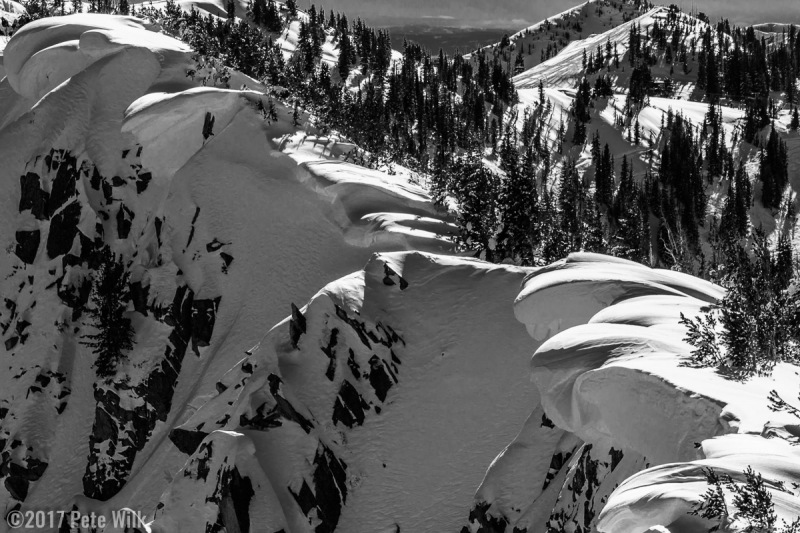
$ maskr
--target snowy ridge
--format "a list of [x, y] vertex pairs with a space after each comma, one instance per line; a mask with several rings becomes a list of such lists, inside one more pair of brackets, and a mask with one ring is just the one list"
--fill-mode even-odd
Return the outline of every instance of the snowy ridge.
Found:
[[[583, 55], [594, 53], [598, 47], [603, 48], [609, 43], [614, 46], [621, 60], [626, 62], [629, 51], [630, 32], [633, 26], [637, 26], [642, 35], [647, 34], [657, 21], [663, 28], [668, 22], [670, 10], [660, 5], [625, 22], [615, 19], [604, 23], [612, 26], [582, 39], [574, 40], [555, 56], [532, 67], [526, 66], [526, 70], [513, 78], [516, 87], [520, 89], [536, 87], [541, 80], [547, 87], [574, 87], [584, 74]], [[685, 13], [678, 12], [675, 21], [669, 24], [679, 24], [685, 26], [687, 30], [682, 40], [690, 51], [697, 46], [697, 41], [708, 26], [705, 22], [699, 20]], [[695, 88], [697, 68], [693, 66], [687, 75], [680, 71], [671, 72], [664, 65], [658, 64], [653, 69], [655, 76], [668, 76], [675, 83], [682, 94], [689, 95]], [[611, 70], [610, 74], [616, 87], [627, 87], [630, 74], [632, 69], [626, 64], [624, 69]], [[613, 6], [604, 8], [613, 11], [618, 8]], [[609, 62], [605, 60], [604, 65], [609, 66]], [[590, 17], [588, 24], [593, 23]]]
[[644, 14], [628, 22], [619, 25], [605, 32], [593, 35], [585, 39], [574, 41], [556, 56], [533, 68], [529, 69], [514, 78], [515, 87], [524, 88], [535, 88], [542, 79], [549, 87], [564, 85], [572, 87], [580, 78], [583, 72], [582, 59], [583, 53], [591, 53], [599, 46], [605, 46], [607, 41], [618, 44], [620, 56], [624, 56], [628, 48], [629, 33], [632, 26], [641, 24], [645, 28], [652, 23], [656, 15], [665, 13], [667, 8], [657, 7]]
[[[0, 237], [8, 253], [0, 261], [0, 362], [9, 368], [0, 377], [0, 509], [74, 509], [104, 513], [126, 506], [147, 513], [149, 531], [224, 531], [390, 533], [421, 531], [536, 533], [550, 531], [704, 531], [711, 525], [687, 514], [707, 488], [701, 468], [709, 465], [738, 478], [748, 464], [764, 472], [781, 517], [798, 516], [798, 453], [782, 441], [800, 438], [796, 418], [769, 410], [768, 392], [796, 397], [798, 369], [789, 365], [743, 384], [690, 365], [680, 315], [695, 316], [724, 295], [720, 287], [686, 275], [594, 254], [577, 254], [537, 270], [456, 257], [447, 236], [456, 231], [408, 169], [368, 170], [353, 163], [359, 148], [334, 135], [293, 124], [292, 111], [264, 94], [256, 81], [246, 81], [253, 90], [230, 90], [209, 73], [198, 73], [191, 49], [132, 17], [72, 16], [32, 23], [16, 34], [4, 52], [8, 76], [0, 82], [0, 151], [2, 186]], [[136, 344], [110, 381], [98, 380], [82, 336], [93, 331], [84, 314], [100, 249], [106, 245], [119, 254], [130, 273], [128, 312], [136, 331]], [[580, 66], [570, 59], [544, 94], [556, 111], [566, 112], [572, 100], [565, 85]], [[638, 117], [647, 132], [676, 100], [653, 98]], [[610, 130], [620, 101], [615, 96], [598, 113]], [[537, 99], [533, 79], [521, 93], [523, 107]], [[738, 118], [736, 109], [721, 110], [728, 134]], [[701, 117], [700, 104], [680, 105], [688, 117]], [[335, 57], [333, 42], [325, 41], [325, 60]], [[293, 53], [290, 27], [283, 51]], [[578, 44], [564, 52], [580, 58]]]
[[[480, 49], [486, 52], [502, 56], [509, 68], [516, 68], [516, 59], [518, 55], [522, 57], [522, 70], [528, 71], [575, 46], [581, 46], [585, 39], [592, 39], [624, 24], [626, 20], [641, 15], [641, 11], [629, 3], [617, 0], [589, 0], [517, 32], [510, 36], [506, 48], [500, 42]], [[601, 44], [606, 44], [604, 39]]]
[[[441, 236], [449, 231], [423, 190], [398, 177], [385, 177], [344, 162], [362, 200], [348, 199], [348, 217], [341, 217], [342, 194], [352, 189], [311, 185], [329, 175], [344, 152], [317, 153], [310, 142], [297, 142], [291, 157], [281, 152], [283, 139], [297, 135], [288, 109], [273, 101], [279, 120], [267, 120], [268, 98], [261, 93], [201, 85], [191, 50], [133, 17], [78, 15], [36, 21], [15, 34], [4, 53], [9, 75], [0, 82], [0, 152], [4, 190], [0, 238], [11, 253], [0, 261], [3, 299], [1, 360], [9, 367], [0, 384], [1, 509], [53, 508], [107, 511], [125, 506], [152, 513], [162, 493], [187, 459], [167, 438], [170, 429], [193, 412], [218, 380], [258, 338], [258, 330], [283, 318], [285, 308], [275, 302], [303, 301], [315, 288], [363, 266], [374, 250], [450, 249]], [[83, 316], [99, 251], [106, 244], [121, 256], [130, 274], [129, 313], [137, 333], [136, 345], [110, 382], [99, 381], [92, 367], [95, 356], [80, 340], [92, 331]], [[327, 162], [317, 174], [313, 161]], [[292, 157], [305, 153], [303, 166]], [[242, 453], [231, 451], [229, 465]]]
[[[778, 521], [793, 522], [800, 512], [800, 496], [797, 492], [797, 481], [800, 476], [800, 455], [796, 447], [780, 439], [768, 439], [752, 435], [729, 435], [705, 440], [699, 450], [702, 459], [690, 462], [669, 464], [647, 470], [627, 479], [612, 496], [600, 517], [598, 527], [599, 531], [630, 533], [647, 531], [647, 524], [668, 524], [672, 531], [700, 532], [709, 530], [709, 523], [690, 514], [693, 505], [708, 488], [704, 468], [711, 468], [719, 474], [727, 474], [738, 482], [744, 482], [744, 472], [749, 467], [762, 474], [772, 496]], [[726, 527], [730, 530], [746, 527], [746, 523], [733, 520]]]
[[[255, 446], [253, 454], [275, 490], [275, 504], [281, 508], [289, 531], [346, 531], [350, 532], [454, 530], [461, 522], [484, 469], [522, 423], [536, 397], [523, 370], [532, 342], [519, 323], [514, 322], [508, 302], [526, 273], [522, 269], [414, 252], [375, 255], [362, 271], [326, 286], [304, 308], [294, 308], [291, 317], [276, 326], [217, 386], [218, 393], [172, 434], [173, 441], [196, 458], [221, 430], [246, 434]], [[155, 530], [175, 520], [166, 506], [154, 523]], [[498, 319], [486, 322], [486, 313]]]
[[[532, 379], [541, 395], [541, 408], [535, 411], [518, 437], [492, 465], [476, 498], [476, 512], [470, 517], [472, 526], [492, 524], [504, 531], [542, 531], [543, 524], [552, 529], [594, 528], [606, 532], [643, 532], [654, 526], [678, 527], [672, 531], [706, 531], [713, 523], [687, 515], [708, 487], [701, 467], [711, 466], [740, 480], [747, 465], [763, 470], [767, 483], [785, 482], [785, 489], [771, 484], [779, 516], [794, 519], [800, 510], [792, 482], [797, 482], [798, 456], [786, 441], [765, 440], [770, 437], [795, 437], [797, 422], [788, 414], [771, 412], [767, 399], [772, 389], [783, 396], [796, 395], [798, 368], [787, 364], [778, 368], [772, 377], [756, 377], [744, 383], [726, 379], [713, 370], [694, 368], [686, 364], [691, 347], [681, 340], [685, 333], [679, 322], [681, 313], [692, 317], [721, 294], [719, 287], [673, 272], [653, 270], [629, 262], [591, 254], [572, 254], [565, 260], [530, 274], [516, 302], [515, 314], [537, 338], [558, 332], [538, 348], [532, 359]], [[766, 448], [782, 459], [755, 457], [748, 452]], [[542, 479], [541, 459], [552, 453], [550, 472]], [[520, 468], [540, 482], [540, 486], [519, 472]], [[697, 462], [698, 449], [705, 459]]]

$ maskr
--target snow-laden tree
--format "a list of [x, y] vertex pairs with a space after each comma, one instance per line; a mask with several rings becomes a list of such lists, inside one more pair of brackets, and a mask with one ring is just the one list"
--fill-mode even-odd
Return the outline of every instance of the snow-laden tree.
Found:
[[84, 335], [83, 344], [91, 348], [97, 357], [94, 365], [98, 376], [105, 377], [113, 375], [119, 361], [125, 357], [127, 352], [133, 348], [135, 333], [130, 320], [127, 316], [127, 303], [129, 298], [128, 285], [129, 274], [121, 260], [106, 246], [100, 253], [100, 263], [94, 275], [88, 311], [89, 324], [97, 332]]
[[686, 341], [693, 345], [692, 362], [699, 366], [715, 366], [735, 378], [743, 379], [755, 374], [769, 374], [777, 362], [785, 361], [797, 363], [800, 357], [800, 297], [790, 241], [786, 235], [779, 237], [776, 251], [771, 251], [763, 232], [756, 230], [748, 247], [740, 241], [731, 239], [724, 244], [724, 264], [720, 281], [728, 290], [720, 304], [710, 306], [706, 313], [695, 319], [684, 318], [680, 321], [688, 327]]

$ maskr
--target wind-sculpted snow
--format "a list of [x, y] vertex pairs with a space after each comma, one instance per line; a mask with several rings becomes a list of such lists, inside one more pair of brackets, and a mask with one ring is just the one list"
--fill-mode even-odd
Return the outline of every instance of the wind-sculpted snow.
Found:
[[[781, 364], [773, 377], [734, 382], [709, 369], [691, 368], [680, 315], [695, 316], [724, 295], [721, 287], [685, 275], [593, 254], [575, 254], [546, 268], [528, 269], [430, 253], [452, 253], [455, 227], [406, 168], [364, 169], [361, 149], [310, 124], [298, 129], [291, 112], [254, 79], [238, 92], [183, 44], [132, 17], [82, 15], [35, 22], [16, 34], [4, 51], [7, 76], [0, 83], [0, 240], [9, 253], [0, 258], [0, 364], [0, 510], [48, 508], [102, 512], [127, 507], [148, 513], [151, 531], [224, 531], [391, 533], [414, 531], [510, 532], [679, 530], [699, 524], [686, 514], [706, 488], [699, 471], [706, 463], [738, 477], [747, 464], [764, 471], [782, 517], [797, 512], [796, 497], [775, 487], [797, 481], [796, 453], [764, 438], [797, 438], [797, 422], [788, 414], [769, 411], [768, 392], [796, 398], [797, 368]], [[105, 245], [119, 255], [131, 277], [124, 298], [136, 333], [136, 346], [121, 361], [112, 379], [98, 379], [84, 336], [95, 331], [86, 316], [94, 274]], [[547, 87], [544, 95], [561, 112], [571, 104], [565, 92]], [[295, 23], [278, 41], [290, 55], [299, 25]], [[521, 95], [526, 106], [538, 98], [530, 88]], [[327, 60], [333, 59], [330, 32], [324, 44]], [[737, 117], [723, 110], [727, 124]]]
[[[573, 254], [563, 261], [530, 273], [516, 302], [515, 314], [535, 336], [557, 333], [539, 347], [532, 358], [532, 380], [541, 394], [541, 408], [530, 418], [523, 431], [490, 468], [476, 499], [476, 507], [470, 518], [471, 527], [493, 525], [498, 531], [552, 531], [592, 530], [641, 533], [659, 525], [674, 531], [706, 532], [711, 524], [688, 515], [708, 487], [701, 468], [711, 466], [740, 480], [748, 465], [762, 473], [774, 491], [777, 514], [790, 520], [798, 516], [798, 502], [792, 483], [800, 482], [798, 456], [786, 442], [774, 443], [764, 437], [796, 438], [797, 420], [790, 414], [770, 410], [768, 398], [772, 389], [785, 398], [797, 396], [797, 367], [779, 364], [772, 377], [756, 377], [744, 382], [728, 379], [714, 369], [692, 367], [689, 355], [693, 348], [682, 340], [686, 332], [679, 323], [681, 314], [692, 317], [723, 294], [720, 287], [673, 272], [654, 270], [617, 259], [589, 254]], [[551, 469], [542, 480], [541, 457], [552, 453]], [[765, 455], [757, 458], [752, 454], [762, 443]], [[699, 446], [707, 459], [695, 462]], [[537, 487], [524, 473], [543, 483]]]
[[[362, 267], [374, 251], [419, 249], [450, 250], [443, 236], [450, 229], [421, 187], [343, 162], [358, 190], [348, 208], [354, 218], [340, 216], [349, 187], [318, 187], [313, 160], [330, 161], [309, 148], [305, 165], [281, 152], [281, 139], [296, 134], [289, 110], [265, 94], [212, 85], [223, 80], [198, 73], [191, 49], [133, 17], [77, 15], [36, 21], [16, 33], [5, 50], [4, 63], [9, 75], [0, 82], [0, 173], [3, 185], [0, 236], [7, 253], [0, 261], [2, 298], [0, 361], [9, 368], [0, 376], [0, 510], [54, 508], [105, 511], [125, 506], [151, 512], [187, 457], [166, 438], [172, 428], [187, 418], [215, 389], [215, 382], [257, 341], [265, 327], [281, 320], [289, 302], [308, 299], [318, 287]], [[131, 276], [125, 300], [136, 332], [136, 346], [122, 361], [113, 380], [98, 380], [93, 367], [95, 356], [82, 341], [94, 329], [85, 316], [100, 249], [108, 245], [120, 256]], [[226, 493], [246, 491], [237, 475], [260, 487], [245, 463], [237, 469], [216, 467], [221, 480], [215, 501], [232, 521]], [[214, 460], [233, 465], [241, 454], [223, 450]], [[260, 488], [252, 501], [266, 502]], [[247, 442], [222, 436], [220, 442]], [[272, 103], [278, 120], [267, 115]]]
[[[707, 469], [712, 469], [718, 476], [728, 475], [738, 484], [745, 484], [745, 472], [749, 467], [762, 475], [775, 507], [778, 525], [782, 521], [791, 522], [800, 517], [800, 495], [797, 490], [800, 473], [800, 449], [781, 439], [766, 439], [757, 435], [729, 435], [704, 441], [698, 451], [702, 458], [694, 461], [668, 464], [646, 470], [629, 478], [613, 493], [600, 517], [597, 530], [610, 533], [642, 533], [652, 526], [663, 525], [669, 532], [704, 533], [717, 523], [690, 514], [709, 488], [706, 477]], [[732, 516], [723, 531], [744, 531], [748, 523]], [[726, 493], [726, 505], [735, 510], [732, 496]]]
[[429, 196], [420, 187], [409, 182], [409, 171], [399, 167], [391, 175], [384, 172], [368, 170], [333, 156], [339, 152], [349, 154], [349, 146], [339, 147], [336, 140], [327, 139], [320, 145], [320, 139], [306, 134], [283, 140], [284, 151], [308, 172], [300, 179], [323, 198], [327, 198], [332, 207], [331, 214], [336, 223], [344, 229], [347, 241], [353, 245], [371, 247], [392, 243], [396, 246], [405, 241], [407, 249], [424, 249], [444, 252], [453, 251], [453, 246], [444, 240], [457, 233], [458, 229], [431, 201]]
[[723, 289], [703, 280], [674, 271], [654, 269], [626, 260], [593, 254], [571, 254], [568, 258], [536, 271], [526, 280], [523, 288], [514, 303], [515, 314], [518, 320], [524, 323], [533, 337], [540, 340], [572, 326], [587, 323], [593, 315], [610, 305], [634, 297], [648, 295], [666, 295], [689, 296], [710, 303], [723, 297]]
[[[536, 398], [524, 371], [526, 354], [533, 344], [521, 324], [515, 324], [508, 304], [526, 271], [518, 268], [413, 252], [375, 255], [363, 270], [324, 287], [304, 308], [293, 308], [291, 316], [276, 327], [216, 385], [219, 392], [170, 436], [195, 461], [220, 431], [243, 433], [254, 445], [253, 455], [275, 490], [273, 505], [280, 505], [288, 531], [421, 531], [456, 530], [486, 467], [523, 422]], [[156, 518], [155, 529], [174, 522], [186, 509], [167, 510]]]
[[4, 53], [4, 65], [9, 82], [14, 90], [29, 99], [37, 100], [68, 78], [82, 71], [92, 63], [127, 46], [144, 48], [149, 46], [160, 51], [189, 51], [180, 42], [146, 30], [144, 21], [130, 17], [89, 14], [80, 14], [38, 20], [23, 27], [8, 44]]

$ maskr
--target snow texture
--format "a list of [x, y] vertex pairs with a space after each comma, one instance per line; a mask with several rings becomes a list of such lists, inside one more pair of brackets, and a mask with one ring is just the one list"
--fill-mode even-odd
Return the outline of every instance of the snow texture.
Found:
[[[353, 164], [353, 143], [309, 125], [293, 126], [292, 111], [265, 93], [259, 83], [234, 72], [231, 79], [251, 89], [232, 90], [211, 72], [200, 76], [192, 50], [136, 18], [84, 14], [29, 23], [4, 45], [0, 87], [0, 240], [8, 253], [0, 257], [0, 363], [0, 510], [56, 508], [106, 513], [126, 506], [149, 514], [148, 530], [388, 533], [415, 531], [507, 532], [584, 531], [629, 532], [700, 531], [709, 525], [687, 515], [707, 488], [701, 468], [711, 466], [738, 479], [749, 464], [764, 474], [781, 518], [798, 517], [798, 454], [785, 441], [800, 438], [796, 418], [768, 410], [768, 393], [796, 398], [798, 368], [781, 364], [772, 376], [735, 383], [709, 369], [691, 368], [680, 315], [694, 316], [724, 295], [722, 287], [685, 275], [594, 254], [574, 254], [545, 268], [527, 269], [452, 256], [453, 220], [436, 206], [410, 170], [399, 167], [391, 174]], [[128, 312], [136, 331], [136, 344], [110, 381], [97, 378], [93, 353], [80, 341], [94, 329], [84, 315], [99, 250], [107, 244], [130, 270]], [[582, 17], [588, 39], [570, 44], [557, 59], [537, 63], [517, 78], [522, 109], [538, 100], [538, 79], [547, 79], [546, 98], [553, 106], [548, 137], [552, 144], [559, 112], [567, 112], [583, 49], [612, 39], [624, 47], [629, 27], [591, 1], [560, 18]], [[655, 130], [663, 112], [673, 107], [699, 123], [705, 107], [682, 100], [652, 98], [637, 117], [646, 132]], [[618, 95], [597, 111], [606, 141], [625, 142], [606, 134], [623, 99]], [[295, 53], [298, 21], [277, 37], [285, 54]], [[637, 15], [643, 31], [665, 12], [659, 8]], [[185, 2], [215, 15], [224, 13], [220, 2]], [[741, 113], [722, 108], [725, 131], [731, 132]], [[541, 24], [518, 38], [555, 37]], [[326, 61], [336, 61], [332, 34], [323, 46]], [[20, 13], [18, 4], [5, 0], [2, 13]], [[692, 80], [686, 78], [679, 99], [692, 93]]]
[[[693, 317], [722, 294], [719, 287], [681, 274], [650, 269], [629, 262], [593, 254], [572, 254], [565, 260], [530, 273], [516, 301], [515, 314], [537, 338], [551, 337], [537, 349], [532, 359], [532, 380], [541, 394], [541, 408], [533, 414], [521, 433], [489, 470], [475, 500], [489, 512], [482, 516], [483, 524], [498, 518], [520, 530], [538, 531], [542, 522], [557, 530], [597, 527], [601, 531], [638, 533], [663, 526], [673, 531], [705, 532], [713, 523], [688, 515], [708, 487], [701, 468], [712, 467], [741, 481], [748, 465], [762, 472], [774, 496], [778, 516], [790, 520], [800, 515], [800, 508], [792, 483], [797, 483], [798, 455], [786, 441], [797, 439], [797, 420], [789, 414], [771, 411], [767, 399], [772, 389], [785, 398], [797, 395], [797, 367], [781, 364], [771, 377], [754, 377], [745, 383], [725, 378], [713, 369], [691, 367], [689, 357], [692, 347], [681, 341], [686, 332], [679, 323], [681, 313]], [[552, 454], [551, 468], [543, 481], [540, 457]], [[527, 474], [545, 482], [541, 488], [527, 479]]]
[[[290, 303], [306, 301], [317, 288], [363, 267], [374, 252], [412, 249], [451, 250], [443, 236], [453, 229], [423, 190], [399, 174], [391, 177], [343, 161], [349, 145], [292, 126], [291, 110], [259, 93], [205, 85], [188, 74], [196, 67], [191, 49], [135, 18], [85, 14], [48, 19], [29, 24], [13, 36], [3, 53], [7, 76], [0, 83], [0, 155], [4, 188], [0, 237], [9, 252], [0, 261], [2, 276], [2, 361], [8, 368], [0, 377], [1, 509], [50, 508], [104, 512], [124, 506], [152, 513], [188, 457], [167, 438], [172, 428], [184, 421], [215, 391], [218, 378], [288, 312]], [[111, 381], [98, 380], [92, 367], [95, 356], [80, 340], [93, 329], [81, 312], [88, 300], [97, 251], [106, 244], [119, 254], [130, 272], [128, 313], [136, 330], [136, 345]], [[220, 474], [218, 510], [227, 506], [225, 494], [244, 489], [236, 476], [253, 471], [252, 461], [240, 460], [249, 438], [224, 434], [211, 463]], [[176, 486], [164, 497], [168, 510], [185, 500]], [[487, 461], [511, 435], [499, 432]], [[270, 120], [262, 110], [274, 103], [279, 120]], [[269, 491], [257, 490], [253, 501], [270, 502]], [[276, 532], [286, 520], [272, 513]], [[251, 478], [250, 483], [264, 488], [264, 479]], [[519, 367], [513, 376], [524, 383]]]

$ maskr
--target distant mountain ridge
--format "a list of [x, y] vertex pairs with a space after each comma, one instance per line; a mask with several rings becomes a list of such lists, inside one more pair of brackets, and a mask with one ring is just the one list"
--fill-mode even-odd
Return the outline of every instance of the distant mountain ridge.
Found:
[[[790, 400], [797, 396], [797, 366], [787, 363], [746, 383], [724, 379], [714, 368], [694, 368], [682, 316], [697, 318], [726, 295], [716, 265], [728, 260], [726, 244], [746, 242], [761, 227], [773, 248], [789, 243], [796, 251], [800, 137], [795, 123], [800, 40], [790, 32], [762, 45], [760, 30], [731, 28], [650, 3], [597, 0], [578, 6], [461, 57], [394, 45], [385, 32], [341, 14], [276, 1], [134, 4], [135, 16], [89, 13], [39, 18], [22, 26], [5, 46], [0, 83], [0, 238], [7, 252], [0, 261], [0, 408], [0, 507], [4, 514], [46, 508], [104, 513], [127, 506], [148, 515], [139, 532], [392, 533], [412, 531], [479, 533], [706, 531], [715, 523], [691, 512], [709, 487], [703, 468], [712, 467], [740, 482], [748, 465], [762, 472], [779, 519], [800, 517], [797, 419], [788, 411], [770, 411], [771, 390]], [[134, 331], [134, 347], [119, 355], [112, 377], [97, 375], [97, 354], [85, 341], [98, 327], [89, 314], [106, 250], [113, 251], [127, 277], [117, 297]]]

